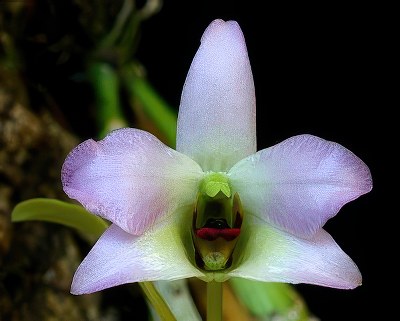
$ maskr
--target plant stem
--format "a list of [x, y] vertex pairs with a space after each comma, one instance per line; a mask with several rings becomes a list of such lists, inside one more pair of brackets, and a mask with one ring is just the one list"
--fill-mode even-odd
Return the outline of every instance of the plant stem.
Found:
[[221, 282], [212, 281], [207, 283], [207, 321], [222, 321], [222, 282]]
[[141, 287], [141, 288], [145, 295], [152, 305], [157, 312], [159, 316], [162, 321], [177, 321], [166, 302], [164, 300], [155, 287], [153, 283], [154, 282], [138, 282]]
[[124, 27], [129, 19], [134, 13], [134, 4], [132, 0], [124, 0], [120, 11], [117, 16], [114, 24], [111, 30], [100, 43], [100, 48], [108, 48], [113, 47], [117, 43], [117, 39], [120, 37], [123, 32]]
[[119, 93], [119, 79], [117, 74], [113, 67], [106, 62], [94, 61], [89, 64], [87, 72], [93, 88], [95, 96], [97, 110], [96, 114], [99, 132], [99, 137], [102, 138], [112, 130], [127, 126], [121, 107]]
[[176, 113], [164, 100], [144, 77], [139, 76], [135, 70], [135, 65], [133, 64], [124, 68], [123, 75], [123, 80], [132, 101], [132, 107], [134, 104], [134, 98], [138, 99], [144, 111], [149, 118], [156, 126], [165, 137], [169, 146], [171, 147], [175, 147], [176, 135], [177, 117]]

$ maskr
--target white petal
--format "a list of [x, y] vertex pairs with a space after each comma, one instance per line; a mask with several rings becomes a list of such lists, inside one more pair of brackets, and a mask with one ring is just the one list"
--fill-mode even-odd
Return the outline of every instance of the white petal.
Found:
[[300, 135], [288, 139], [270, 148], [265, 149], [243, 160], [234, 166], [229, 174], [234, 191], [239, 193], [245, 212], [253, 213], [261, 219], [277, 227], [299, 236], [308, 237], [325, 224], [327, 220], [335, 215], [343, 205], [370, 191], [372, 187], [372, 181], [369, 169], [360, 159], [349, 150], [338, 144], [310, 135]]
[[161, 280], [173, 280], [192, 277], [203, 277], [202, 273], [190, 264], [181, 241], [178, 225], [171, 224], [149, 231], [142, 235], [136, 236], [128, 234], [113, 223], [97, 242], [76, 271], [71, 288], [71, 294], [86, 294], [123, 284], [135, 282]]
[[101, 141], [87, 140], [75, 148], [68, 156], [62, 168], [62, 181], [64, 189], [68, 196], [79, 201], [90, 211], [109, 220], [131, 234], [140, 234], [147, 229], [159, 218], [172, 213], [179, 207], [194, 203], [202, 173], [201, 168], [190, 158], [173, 150], [162, 143], [155, 137], [147, 132], [135, 129], [126, 128], [114, 131]]
[[225, 171], [241, 159], [256, 152], [256, 130], [255, 93], [252, 73], [244, 37], [239, 25], [234, 21], [224, 21], [219, 19], [212, 22], [203, 34], [200, 46], [192, 63], [183, 89], [178, 119], [177, 140], [177, 150], [193, 158], [204, 170]]
[[358, 268], [348, 255], [339, 247], [327, 232], [321, 229], [309, 240], [299, 238], [261, 223], [256, 225], [248, 226], [251, 230], [248, 234], [248, 244], [238, 246], [243, 248], [242, 263], [238, 262], [238, 267], [229, 273], [228, 275], [267, 282], [305, 283], [344, 289], [350, 289], [361, 285], [362, 278]]

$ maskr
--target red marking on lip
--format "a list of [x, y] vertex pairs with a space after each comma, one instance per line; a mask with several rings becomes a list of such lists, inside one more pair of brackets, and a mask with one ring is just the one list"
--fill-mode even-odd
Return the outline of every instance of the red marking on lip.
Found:
[[236, 238], [240, 233], [240, 228], [224, 228], [222, 229], [205, 227], [196, 230], [196, 236], [202, 239], [204, 239], [209, 241], [213, 241], [220, 237], [224, 238], [226, 241], [230, 241]]

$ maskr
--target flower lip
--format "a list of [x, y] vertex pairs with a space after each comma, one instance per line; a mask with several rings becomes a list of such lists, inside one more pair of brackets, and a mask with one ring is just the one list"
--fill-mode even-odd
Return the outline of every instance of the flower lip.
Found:
[[[242, 213], [238, 209], [236, 205], [235, 207], [236, 202], [234, 202], [234, 206], [232, 210], [232, 214], [236, 215], [234, 223], [231, 228], [224, 218], [209, 218], [204, 226], [200, 228], [194, 228], [194, 232], [197, 237], [209, 241], [213, 241], [220, 237], [227, 241], [231, 241], [238, 237], [240, 233], [242, 222]], [[237, 197], [237, 195], [234, 196]]]
[[221, 237], [227, 241], [230, 241], [234, 239], [239, 236], [240, 232], [240, 228], [221, 228], [223, 229], [215, 228], [205, 227], [203, 228], [197, 229], [195, 232], [197, 237], [210, 241], [213, 241], [220, 237]]
[[220, 192], [213, 198], [200, 193], [193, 214], [192, 238], [195, 249], [196, 264], [201, 269], [214, 271], [229, 268], [232, 262], [232, 254], [240, 235], [243, 218], [243, 212], [238, 194], [236, 193], [230, 197], [226, 197], [224, 193]]

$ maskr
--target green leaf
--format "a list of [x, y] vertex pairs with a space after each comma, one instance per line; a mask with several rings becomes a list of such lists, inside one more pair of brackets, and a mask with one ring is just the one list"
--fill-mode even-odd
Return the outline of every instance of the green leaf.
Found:
[[279, 316], [281, 321], [282, 320], [305, 321], [310, 319], [310, 314], [303, 299], [291, 285], [283, 283], [272, 283], [249, 280], [241, 278], [231, 278], [229, 281], [237, 297], [249, 310], [252, 314], [264, 320], [268, 320], [274, 316]]
[[101, 218], [88, 212], [81, 206], [64, 202], [56, 199], [40, 198], [33, 199], [27, 200], [16, 205], [11, 214], [11, 220], [14, 222], [19, 222], [35, 220], [36, 221], [43, 221], [60, 224], [77, 229], [78, 231], [98, 237], [105, 231], [109, 224]]

